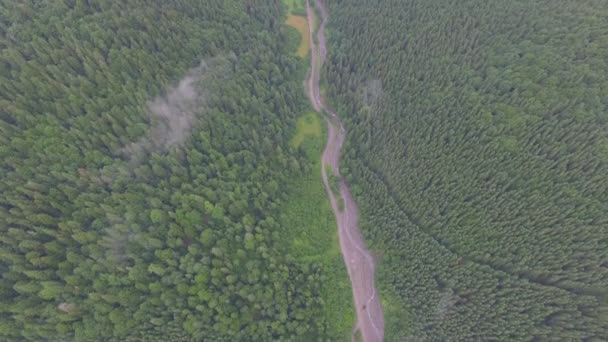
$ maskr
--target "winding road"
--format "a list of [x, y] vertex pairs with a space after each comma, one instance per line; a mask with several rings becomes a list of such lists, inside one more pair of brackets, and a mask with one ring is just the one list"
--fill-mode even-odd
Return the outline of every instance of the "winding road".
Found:
[[[310, 5], [310, 0], [306, 0], [306, 5], [311, 45], [311, 68], [310, 75], [307, 81], [307, 92], [315, 111], [326, 114], [325, 118], [328, 124], [328, 140], [322, 156], [321, 168], [324, 185], [337, 221], [341, 251], [351, 282], [357, 318], [352, 337], [354, 342], [356, 331], [360, 332], [364, 342], [384, 341], [384, 319], [382, 307], [374, 283], [375, 263], [372, 255], [367, 249], [362, 236], [358, 228], [358, 209], [349, 187], [339, 173], [339, 158], [346, 131], [337, 113], [326, 106], [319, 92], [319, 74], [327, 53], [325, 35], [325, 28], [328, 16], [327, 10], [322, 0], [316, 0], [316, 5], [321, 15], [321, 21], [317, 31], [317, 41], [313, 40], [314, 30], [314, 12]], [[328, 184], [327, 165], [334, 176], [339, 179], [339, 199]], [[343, 210], [338, 203], [340, 197], [343, 201]]]

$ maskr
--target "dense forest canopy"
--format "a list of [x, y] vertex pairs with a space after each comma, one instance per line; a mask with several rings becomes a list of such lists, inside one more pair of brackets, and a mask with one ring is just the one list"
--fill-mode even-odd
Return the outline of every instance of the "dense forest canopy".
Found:
[[[315, 114], [308, 114], [302, 84], [305, 61], [294, 54], [300, 38], [284, 24], [287, 10], [302, 15], [302, 2], [273, 0], [127, 1], [0, 1], [0, 341], [22, 341], [337, 340], [351, 324], [350, 291], [335, 238], [335, 226], [319, 179], [322, 126]], [[345, 172], [360, 205], [363, 231], [379, 258], [379, 280], [389, 341], [551, 340], [602, 341], [608, 336], [608, 4], [605, 0], [326, 0], [330, 9], [328, 62], [323, 73], [326, 96], [346, 122]]]
[[379, 280], [387, 317], [387, 339], [397, 341], [548, 340], [599, 341], [608, 337], [608, 90], [608, 2], [600, 0], [571, 1], [425, 0], [330, 0], [330, 58], [326, 71], [328, 96], [347, 122], [346, 169], [363, 211], [363, 228], [374, 249], [382, 253]]
[[0, 280], [0, 340], [154, 341], [332, 339], [336, 336], [324, 314], [328, 308], [323, 299], [327, 275], [342, 274], [316, 260], [306, 261], [290, 256], [288, 249], [293, 227], [279, 221], [281, 204], [289, 197], [285, 186], [289, 178], [308, 177], [313, 165], [304, 150], [290, 147], [298, 116], [307, 106], [301, 87], [301, 61], [291, 53], [284, 24], [286, 8], [280, 1], [247, 0], [169, 1], [110, 1], [52, 0], [46, 1], [4, 1], [0, 3]]

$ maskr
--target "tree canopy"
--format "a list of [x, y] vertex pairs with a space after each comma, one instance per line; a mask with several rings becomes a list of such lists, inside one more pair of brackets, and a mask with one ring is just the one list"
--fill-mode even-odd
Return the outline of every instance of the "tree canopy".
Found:
[[386, 306], [387, 340], [465, 340], [537, 341], [554, 340], [603, 340], [608, 334], [608, 217], [606, 213], [608, 198], [608, 96], [607, 5], [602, 1], [366, 0], [330, 0], [330, 54], [326, 74], [329, 97], [345, 120], [348, 132], [344, 155], [348, 176], [362, 208], [362, 227], [373, 248], [382, 252], [379, 280]]
[[289, 148], [297, 117], [306, 105], [297, 71], [300, 62], [287, 48], [288, 35], [284, 26], [285, 6], [279, 1], [248, 0], [170, 1], [115, 1], [47, 0], [0, 3], [0, 245], [0, 339], [4, 341], [40, 340], [113, 341], [274, 340], [334, 338], [323, 313], [326, 307], [320, 294], [324, 290], [323, 277], [329, 273], [322, 262], [297, 260], [280, 248], [287, 242], [276, 232], [295, 228], [278, 224], [279, 207], [288, 196], [284, 186], [289, 178], [307, 175], [312, 164], [301, 149]]

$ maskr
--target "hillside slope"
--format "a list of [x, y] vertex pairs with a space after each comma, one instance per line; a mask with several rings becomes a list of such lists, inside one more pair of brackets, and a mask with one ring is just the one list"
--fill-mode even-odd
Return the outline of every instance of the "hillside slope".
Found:
[[608, 12], [604, 1], [418, 1], [330, 0], [330, 51], [326, 71], [329, 98], [345, 121], [348, 134], [345, 149], [346, 171], [362, 211], [362, 227], [372, 248], [382, 253], [379, 280], [387, 318], [386, 340], [504, 340], [600, 340], [608, 335], [608, 206], [608, 98], [604, 95], [608, 85], [608, 26], [604, 19]]
[[315, 340], [335, 337], [326, 316], [324, 279], [340, 274], [317, 259], [305, 262], [284, 252], [299, 227], [282, 224], [280, 208], [288, 197], [288, 184], [299, 177], [309, 177], [313, 164], [302, 149], [290, 148], [298, 115], [307, 108], [297, 71], [300, 61], [287, 49], [288, 39], [284, 24], [285, 7], [278, 1], [76, 1], [1, 2], [0, 8], [0, 217], [0, 341], [46, 340], [61, 341], [162, 341]]

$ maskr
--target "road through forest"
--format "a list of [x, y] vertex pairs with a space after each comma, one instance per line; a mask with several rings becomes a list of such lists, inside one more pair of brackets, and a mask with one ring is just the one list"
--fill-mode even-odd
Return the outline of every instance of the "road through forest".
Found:
[[[325, 113], [325, 118], [328, 124], [328, 134], [327, 143], [321, 159], [322, 176], [325, 188], [337, 221], [341, 251], [351, 281], [357, 320], [353, 329], [353, 342], [355, 338], [355, 332], [360, 332], [364, 342], [371, 342], [382, 341], [384, 337], [384, 319], [382, 307], [374, 283], [375, 263], [372, 255], [367, 249], [362, 236], [358, 228], [358, 209], [349, 187], [339, 173], [339, 163], [340, 153], [346, 132], [338, 115], [325, 105], [319, 91], [320, 70], [326, 57], [325, 27], [328, 16], [327, 10], [322, 0], [316, 0], [316, 5], [321, 16], [320, 24], [317, 30], [317, 40], [313, 40], [314, 30], [314, 12], [310, 6], [310, 0], [306, 0], [306, 5], [311, 45], [311, 68], [307, 86], [307, 91], [313, 107], [319, 113]], [[331, 189], [327, 173], [328, 168], [339, 182], [339, 198]], [[343, 202], [342, 211], [338, 203], [341, 199]]]

